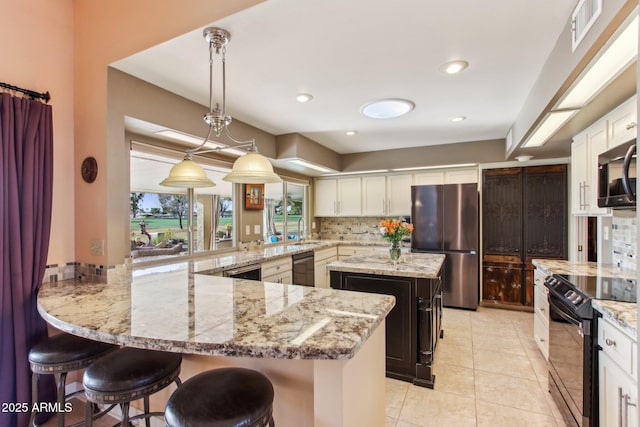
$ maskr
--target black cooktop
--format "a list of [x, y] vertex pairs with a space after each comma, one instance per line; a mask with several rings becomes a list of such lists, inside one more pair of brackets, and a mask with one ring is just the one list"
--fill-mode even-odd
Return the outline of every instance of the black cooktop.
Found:
[[554, 276], [559, 276], [572, 285], [583, 294], [591, 298], [606, 300], [614, 300], [624, 302], [637, 302], [637, 297], [636, 280], [611, 277], [593, 276], [589, 276], [569, 274], [557, 274]]

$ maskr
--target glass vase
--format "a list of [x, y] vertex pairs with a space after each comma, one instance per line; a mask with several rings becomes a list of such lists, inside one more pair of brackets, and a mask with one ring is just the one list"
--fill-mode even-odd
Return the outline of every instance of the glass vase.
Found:
[[400, 242], [398, 241], [393, 241], [389, 250], [390, 259], [393, 264], [396, 265], [399, 261], [401, 255], [401, 251]]

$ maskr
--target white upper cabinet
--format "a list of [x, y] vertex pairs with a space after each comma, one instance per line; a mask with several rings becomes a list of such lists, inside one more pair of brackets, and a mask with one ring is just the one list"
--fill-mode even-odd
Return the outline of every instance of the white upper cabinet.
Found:
[[478, 167], [461, 167], [457, 168], [442, 170], [435, 170], [416, 173], [414, 175], [414, 185], [430, 185], [453, 184], [474, 183], [478, 182]]
[[608, 137], [608, 150], [633, 139], [637, 137], [637, 97], [633, 96], [615, 109], [608, 115], [609, 126], [608, 127], [609, 132]]
[[413, 183], [413, 174], [400, 174], [398, 175], [376, 176], [366, 176], [362, 178], [362, 215], [367, 216], [408, 216], [411, 212], [411, 186]]
[[610, 214], [611, 210], [607, 208], [601, 208], [597, 207], [598, 189], [598, 156], [605, 151], [630, 140], [637, 136], [636, 122], [637, 118], [637, 97], [633, 96], [589, 127], [574, 137], [571, 149], [571, 207], [573, 215], [601, 215]]
[[361, 178], [356, 178], [324, 179], [315, 181], [315, 216], [358, 216], [362, 214], [361, 203]]

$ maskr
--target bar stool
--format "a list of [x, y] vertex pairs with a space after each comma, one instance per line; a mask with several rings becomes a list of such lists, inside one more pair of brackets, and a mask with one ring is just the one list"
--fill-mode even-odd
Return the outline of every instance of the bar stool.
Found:
[[[38, 390], [39, 375], [50, 375], [59, 374], [57, 385], [57, 412], [58, 426], [63, 427], [65, 422], [64, 402], [69, 398], [83, 391], [80, 390], [67, 395], [65, 391], [67, 373], [86, 368], [97, 359], [116, 349], [117, 346], [88, 339], [65, 333], [60, 334], [49, 337], [36, 345], [29, 351], [28, 358], [32, 375], [32, 398], [33, 404], [39, 403]], [[37, 412], [31, 411], [29, 426], [35, 426]]]
[[189, 379], [171, 395], [165, 409], [165, 422], [167, 427], [258, 427], [275, 426], [272, 414], [274, 391], [272, 384], [264, 375], [257, 371], [243, 368], [220, 368], [201, 373]]
[[[180, 354], [125, 347], [107, 355], [94, 363], [86, 369], [83, 378], [83, 384], [87, 401], [85, 412], [85, 426], [92, 427], [92, 403], [101, 404], [120, 404], [122, 411], [121, 426], [127, 426], [130, 421], [145, 418], [147, 427], [150, 427], [150, 416], [162, 416], [164, 412], [149, 412], [149, 396], [165, 388], [174, 381], [179, 387], [181, 383], [178, 377], [182, 358]], [[130, 402], [144, 398], [144, 413], [129, 418]]]

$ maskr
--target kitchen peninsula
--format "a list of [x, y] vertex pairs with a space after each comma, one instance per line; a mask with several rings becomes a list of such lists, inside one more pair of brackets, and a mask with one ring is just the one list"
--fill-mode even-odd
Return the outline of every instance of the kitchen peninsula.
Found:
[[[129, 266], [127, 273], [105, 285], [75, 280], [45, 283], [39, 292], [38, 309], [45, 320], [62, 331], [101, 341], [142, 348], [183, 353], [181, 376], [183, 381], [200, 372], [222, 366], [242, 366], [262, 371], [272, 382], [275, 389], [274, 416], [279, 426], [385, 426], [384, 337], [385, 318], [395, 304], [392, 297], [229, 278], [193, 273], [197, 260], [134, 269]], [[173, 389], [169, 387], [151, 398], [153, 410], [163, 410], [165, 401]]]
[[441, 269], [446, 255], [440, 254], [408, 253], [402, 255], [400, 262], [394, 265], [386, 253], [373, 252], [354, 256], [329, 264], [331, 288], [368, 293], [395, 295], [396, 305], [386, 319], [386, 373], [388, 377], [412, 382], [416, 385], [433, 388], [435, 380], [432, 369], [437, 341], [441, 336], [442, 300]]

